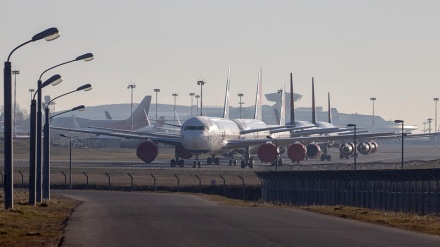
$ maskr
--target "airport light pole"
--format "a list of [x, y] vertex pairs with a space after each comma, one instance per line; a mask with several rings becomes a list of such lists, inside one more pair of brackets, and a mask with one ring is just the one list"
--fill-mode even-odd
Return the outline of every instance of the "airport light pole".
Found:
[[60, 136], [65, 138], [69, 138], [69, 190], [72, 190], [72, 138], [69, 136], [62, 134], [60, 134]]
[[203, 80], [199, 80], [201, 81], [197, 81], [197, 84], [201, 86], [200, 101], [200, 115], [203, 116], [203, 89], [202, 91], [203, 87], [203, 86], [206, 82]]
[[370, 98], [371, 102], [372, 100], [373, 106], [373, 110], [372, 125], [373, 127], [372, 132], [375, 133], [375, 109], [374, 105], [375, 107], [375, 102], [376, 98], [374, 97]]
[[174, 98], [174, 124], [176, 124], [176, 99], [178, 95], [177, 93], [173, 93], [172, 95]]
[[356, 165], [357, 167], [357, 135], [356, 137], [357, 128], [356, 124], [347, 124], [347, 127], [353, 127], [354, 129], [354, 170], [358, 169], [357, 168]]
[[[48, 102], [45, 108], [45, 122], [43, 130], [44, 130], [44, 138], [43, 142], [44, 146], [43, 165], [43, 198], [50, 201], [50, 137], [49, 114], [49, 107], [52, 102], [57, 99], [72, 93], [80, 91], [89, 91], [93, 88], [90, 84], [86, 84], [76, 89], [58, 96], [54, 98]], [[79, 109], [83, 110], [84, 108]]]
[[242, 97], [245, 95], [243, 93], [239, 93], [238, 95], [240, 99], [239, 101], [240, 109], [240, 120], [242, 117], [242, 105], [245, 103], [243, 102], [242, 101]]
[[41, 202], [42, 194], [42, 161], [41, 157], [42, 147], [42, 136], [41, 132], [42, 128], [42, 110], [41, 112], [42, 106], [41, 104], [42, 100], [42, 90], [41, 84], [42, 86], [41, 80], [42, 76], [48, 71], [63, 65], [78, 61], [86, 61], [84, 62], [90, 61], [94, 59], [93, 53], [87, 53], [73, 59], [56, 65], [49, 68], [42, 72], [39, 78], [37, 91], [38, 95], [37, 102], [37, 114], [36, 116], [37, 120], [36, 130], [37, 128], [36, 143], [37, 143], [36, 148], [36, 162], [37, 160], [36, 167], [37, 175], [36, 179], [37, 187], [36, 193], [37, 198], [37, 202]]
[[191, 97], [191, 118], [193, 115], [193, 98], [195, 94], [196, 93], [189, 93], [189, 94]]
[[426, 133], [427, 129], [426, 131], [426, 126], [427, 122], [424, 122], [422, 123], [424, 126], [423, 132]]
[[158, 92], [160, 92], [160, 89], [159, 88], [155, 88], [154, 91], [156, 94], [156, 102], [155, 106], [156, 110], [156, 122], [158, 118], [157, 117], [157, 105], [158, 99], [157, 95], [158, 97]]
[[395, 123], [400, 123], [401, 125], [402, 138], [401, 149], [401, 168], [403, 171], [404, 165], [404, 121], [402, 120], [394, 120]]
[[428, 133], [431, 133], [431, 123], [433, 119], [432, 118], [428, 118], [427, 120], [428, 124]]
[[16, 112], [17, 114], [16, 107], [16, 77], [18, 73], [19, 75], [20, 71], [18, 70], [13, 70], [12, 73], [14, 76], [14, 118], [13, 116], [14, 120], [14, 131], [13, 135], [15, 138], [16, 134]]
[[199, 95], [195, 95], [195, 97], [197, 101], [197, 108], [196, 106], [197, 114], [196, 114], [198, 117], [199, 113], [199, 100], [200, 96]]
[[137, 87], [136, 86], [135, 83], [131, 83], [133, 84], [129, 84], [127, 87], [127, 89], [131, 89], [131, 129], [133, 132], [133, 110], [132, 112], [133, 104], [133, 89]]
[[16, 50], [25, 45], [29, 43], [44, 39], [48, 41], [54, 40], [60, 36], [58, 29], [54, 28], [50, 28], [33, 36], [30, 40], [23, 43], [12, 50], [8, 56], [7, 60], [4, 65], [4, 174], [4, 189], [5, 193], [4, 197], [5, 209], [13, 209], [13, 151], [12, 124], [13, 120], [12, 107], [12, 65], [10, 61], [11, 56]]

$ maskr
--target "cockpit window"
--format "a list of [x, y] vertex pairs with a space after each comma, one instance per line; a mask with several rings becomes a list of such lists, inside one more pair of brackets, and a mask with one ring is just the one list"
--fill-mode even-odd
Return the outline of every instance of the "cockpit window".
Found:
[[185, 131], [188, 130], [206, 130], [207, 132], [208, 128], [209, 127], [204, 126], [185, 126], [183, 130]]

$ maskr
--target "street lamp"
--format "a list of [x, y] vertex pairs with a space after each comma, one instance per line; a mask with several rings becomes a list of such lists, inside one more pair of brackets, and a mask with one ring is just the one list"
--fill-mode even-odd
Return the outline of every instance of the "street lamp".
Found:
[[65, 134], [60, 134], [61, 137], [69, 138], [69, 189], [72, 190], [72, 138], [69, 136], [63, 135]]
[[29, 89], [30, 94], [30, 98], [32, 101], [32, 96], [34, 91], [36, 90], [32, 89]]
[[278, 160], [278, 150], [277, 139], [276, 139], [269, 135], [268, 135], [265, 137], [275, 142], [275, 162], [274, 160], [275, 164], [275, 169], [277, 172]]
[[156, 92], [156, 107], [155, 105], [156, 109], [156, 118], [155, 118], [157, 122], [158, 117], [157, 119], [157, 100], [158, 102], [157, 97], [158, 92], [160, 92], [160, 90], [161, 89], [157, 88], [155, 89], [154, 90], [155, 94]]
[[19, 75], [20, 71], [18, 70], [13, 70], [12, 73], [14, 76], [14, 136], [16, 136], [16, 112], [17, 114], [16, 107], [16, 77], [18, 73]]
[[5, 209], [13, 209], [13, 153], [12, 124], [13, 120], [12, 109], [12, 65], [10, 61], [11, 56], [15, 50], [31, 42], [37, 41], [43, 39], [50, 41], [58, 38], [60, 34], [57, 28], [50, 28], [35, 35], [28, 41], [18, 46], [11, 51], [4, 65], [4, 174], [4, 183], [5, 199], [4, 201], [5, 205]]
[[197, 101], [197, 108], [196, 106], [197, 113], [197, 117], [199, 114], [199, 100], [200, 96], [199, 95], [195, 95], [195, 97]]
[[176, 124], [176, 97], [179, 95], [177, 93], [173, 93], [172, 95], [174, 98], [174, 124]]
[[127, 89], [131, 89], [131, 129], [133, 132], [133, 113], [132, 109], [133, 105], [133, 89], [137, 86], [134, 83], [133, 84], [129, 84], [127, 87]]
[[41, 143], [42, 115], [41, 108], [42, 108], [41, 104], [42, 100], [42, 86], [41, 79], [44, 74], [48, 71], [55, 68], [72, 62], [81, 61], [90, 61], [94, 59], [93, 53], [87, 53], [73, 59], [59, 64], [49, 68], [44, 71], [40, 76], [38, 82], [38, 86], [37, 91], [38, 95], [37, 102], [37, 112], [36, 141], [37, 145], [36, 146], [36, 161], [37, 161], [36, 165], [37, 177], [36, 176], [37, 189], [36, 194], [37, 198], [37, 202], [41, 202], [42, 181], [41, 176], [42, 172], [41, 165], [42, 161], [41, 157], [42, 141]]
[[189, 93], [189, 94], [191, 97], [191, 118], [193, 115], [193, 95], [194, 97], [195, 93]]
[[202, 104], [203, 100], [203, 89], [202, 91], [203, 86], [206, 82], [202, 80], [198, 81], [197, 80], [197, 84], [201, 86], [200, 102], [200, 115], [203, 116], [203, 102]]
[[240, 120], [242, 117], [242, 105], [245, 103], [243, 102], [242, 101], [242, 97], [245, 95], [243, 93], [239, 93], [238, 95], [240, 99], [239, 103], [240, 107]]
[[354, 127], [354, 170], [356, 170], [357, 160], [357, 145], [356, 134], [357, 128], [356, 124], [347, 124], [347, 127]]
[[375, 133], [375, 107], [374, 109], [375, 104], [374, 104], [376, 99], [377, 98], [373, 97], [369, 99], [373, 102], [373, 115], [372, 119], [373, 131], [371, 132]]
[[[52, 102], [57, 99], [72, 93], [80, 91], [89, 91], [93, 88], [90, 84], [86, 84], [76, 89], [64, 94], [58, 96], [54, 98], [48, 102], [45, 108], [45, 115], [44, 134], [44, 138], [43, 142], [44, 146], [43, 165], [43, 198], [49, 200], [50, 200], [50, 139], [49, 116], [49, 107]], [[84, 110], [84, 108], [82, 107], [77, 110]]]
[[[37, 133], [42, 131], [37, 131], [36, 112], [36, 102], [35, 97], [37, 93], [36, 91], [31, 101], [30, 112], [30, 150], [29, 155], [30, 153], [29, 166], [30, 166], [29, 171], [30, 171], [29, 176], [29, 205], [35, 205], [36, 199], [36, 187], [37, 183], [36, 177], [38, 177], [36, 173], [37, 173], [36, 165], [37, 161], [36, 160], [37, 156], [36, 151], [37, 139]], [[62, 79], [60, 75], [54, 75], [43, 83], [41, 85], [41, 89], [49, 85], [53, 85], [54, 86], [60, 83]], [[41, 165], [40, 167], [40, 174], [41, 172]], [[40, 176], [41, 178], [41, 173]]]
[[404, 161], [404, 121], [402, 120], [396, 120], [393, 122], [397, 123], [401, 123], [402, 140], [402, 142], [401, 149], [402, 147], [401, 154], [401, 169], [403, 169]]

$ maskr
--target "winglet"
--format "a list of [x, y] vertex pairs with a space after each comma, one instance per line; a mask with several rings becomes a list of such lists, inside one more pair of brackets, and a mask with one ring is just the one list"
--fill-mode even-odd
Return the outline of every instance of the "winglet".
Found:
[[315, 101], [314, 84], [314, 79], [312, 76], [312, 122], [315, 126], [316, 124], [316, 110]]
[[285, 101], [285, 87], [284, 85], [282, 89], [281, 104], [280, 121], [279, 125], [284, 126], [286, 125], [286, 118]]
[[295, 126], [295, 122], [294, 105], [294, 99], [293, 86], [293, 82], [292, 73], [290, 73], [290, 125], [291, 125]]
[[224, 105], [223, 118], [229, 119], [229, 103], [230, 85], [230, 68], [231, 66], [229, 64], [228, 72], [226, 88], [225, 98]]
[[330, 101], [330, 94], [328, 91], [328, 121], [331, 125], [332, 123], [332, 115]]
[[262, 120], [262, 98], [261, 100], [262, 93], [261, 89], [262, 85], [262, 69], [260, 66], [259, 71], [257, 85], [256, 97], [255, 102], [254, 119], [261, 120]]

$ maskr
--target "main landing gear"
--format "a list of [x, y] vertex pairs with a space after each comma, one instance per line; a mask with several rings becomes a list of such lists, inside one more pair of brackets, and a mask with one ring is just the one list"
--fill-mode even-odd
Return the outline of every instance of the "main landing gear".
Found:
[[253, 169], [254, 165], [254, 158], [250, 156], [249, 147], [246, 147], [244, 156], [245, 160], [241, 160], [241, 168], [244, 169], [245, 169], [247, 165], [249, 168]]
[[178, 154], [176, 149], [175, 151], [175, 159], [171, 159], [170, 163], [170, 167], [175, 167], [176, 165], [180, 167], [184, 167], [184, 161], [182, 158], [181, 160]]
[[207, 160], [207, 165], [211, 165], [213, 162], [215, 165], [219, 165], [220, 163], [220, 159], [218, 157], [210, 156], [212, 157], [208, 157]]
[[322, 161], [326, 161], [324, 160], [331, 161], [331, 155], [328, 155], [328, 144], [324, 144], [326, 145], [323, 145], [321, 149], [323, 152], [323, 153], [320, 158], [321, 160]]

